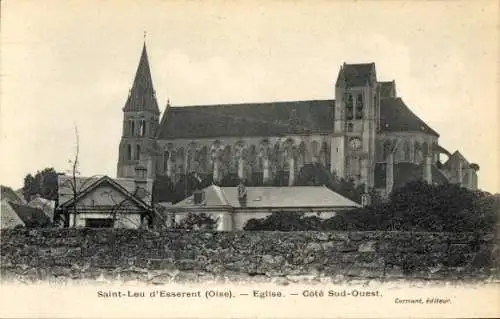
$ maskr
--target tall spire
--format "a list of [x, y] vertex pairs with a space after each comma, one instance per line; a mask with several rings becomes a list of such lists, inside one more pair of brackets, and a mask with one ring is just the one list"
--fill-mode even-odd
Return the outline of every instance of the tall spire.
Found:
[[141, 56], [132, 87], [123, 111], [133, 111], [148, 110], [159, 114], [159, 110], [153, 85], [145, 41], [144, 40]]

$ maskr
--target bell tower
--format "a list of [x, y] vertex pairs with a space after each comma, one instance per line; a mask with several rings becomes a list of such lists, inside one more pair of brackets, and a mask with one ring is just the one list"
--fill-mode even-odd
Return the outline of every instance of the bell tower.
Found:
[[[159, 116], [160, 114], [156, 97], [156, 93], [154, 89], [151, 74], [145, 42], [144, 43], [139, 63], [132, 86], [123, 109], [123, 126], [122, 135], [119, 147], [119, 155], [117, 169], [117, 178], [126, 177], [131, 178], [135, 176], [135, 167], [146, 160], [150, 161], [154, 159], [153, 150], [155, 149], [156, 139], [155, 139], [159, 124]], [[155, 172], [149, 170], [146, 175], [150, 178], [154, 176]], [[152, 170], [155, 165], [148, 165]]]
[[356, 185], [364, 184], [369, 187], [373, 187], [374, 183], [375, 148], [375, 138], [379, 113], [379, 105], [378, 86], [375, 67], [375, 63], [361, 64], [345, 64], [341, 66], [335, 87], [335, 113], [334, 134], [332, 138], [332, 161], [331, 166], [333, 171], [338, 177], [353, 180]]

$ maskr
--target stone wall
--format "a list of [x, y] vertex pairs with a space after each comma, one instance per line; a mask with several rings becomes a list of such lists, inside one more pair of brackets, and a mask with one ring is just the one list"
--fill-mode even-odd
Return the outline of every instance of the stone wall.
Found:
[[402, 279], [475, 279], [498, 278], [499, 260], [499, 241], [497, 235], [462, 233], [355, 232], [159, 232], [119, 229], [23, 229], [1, 230], [1, 274], [4, 281], [31, 281], [60, 279], [73, 281], [102, 279], [123, 281], [136, 280], [157, 283], [192, 280], [262, 279], [272, 279], [279, 278], [284, 281], [292, 281], [296, 278], [379, 279], [383, 280]]

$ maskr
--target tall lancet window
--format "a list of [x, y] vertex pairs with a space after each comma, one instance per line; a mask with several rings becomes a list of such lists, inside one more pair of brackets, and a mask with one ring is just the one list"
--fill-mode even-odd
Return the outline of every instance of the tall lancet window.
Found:
[[170, 152], [168, 151], [164, 151], [163, 156], [163, 167], [165, 172], [167, 172], [167, 169], [169, 165], [170, 156]]
[[356, 119], [362, 119], [363, 117], [363, 109], [364, 105], [363, 96], [362, 94], [358, 94], [356, 100]]
[[130, 136], [134, 136], [135, 134], [135, 121], [133, 120], [129, 120], [129, 127], [130, 129], [129, 134]]
[[140, 155], [141, 149], [140, 145], [136, 145], [136, 149], [135, 158], [136, 160], [140, 160]]
[[141, 136], [145, 136], [146, 134], [146, 121], [144, 120], [140, 120], [139, 135]]
[[132, 146], [129, 144], [127, 144], [126, 160], [132, 160]]
[[353, 118], [353, 96], [350, 94], [346, 94], [345, 98], [346, 110], [346, 120], [352, 120]]

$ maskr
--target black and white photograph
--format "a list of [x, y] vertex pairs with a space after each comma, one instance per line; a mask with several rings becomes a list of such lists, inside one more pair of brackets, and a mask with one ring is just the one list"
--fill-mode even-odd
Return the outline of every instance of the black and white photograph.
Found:
[[191, 1], [5, 0], [1, 2], [0, 57], [0, 190], [0, 301], [0, 317], [259, 318], [500, 317], [500, 221], [499, 2], [495, 0], [457, 1]]

